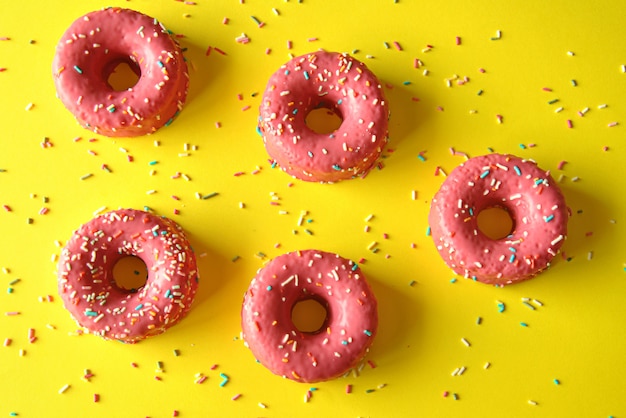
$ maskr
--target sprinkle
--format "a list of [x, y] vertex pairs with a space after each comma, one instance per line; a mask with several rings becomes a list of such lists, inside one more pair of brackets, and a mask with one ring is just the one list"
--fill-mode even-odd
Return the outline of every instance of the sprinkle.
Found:
[[485, 370], [489, 368], [491, 365], [491, 363], [490, 362], [486, 362], [483, 367]]
[[96, 393], [96, 394], [93, 395], [93, 402], [97, 403], [97, 401], [98, 403], [100, 399], [100, 395]]
[[268, 407], [263, 403], [259, 402], [258, 405], [260, 408], [266, 409]]
[[499, 301], [497, 301], [498, 312], [501, 313], [505, 311], [505, 304], [503, 302]]
[[400, 44], [396, 41], [394, 41], [393, 44], [395, 48], [399, 51], [402, 51], [403, 50]]
[[220, 384], [220, 387], [224, 387], [229, 381], [229, 377], [225, 374], [224, 373], [220, 373], [220, 378], [221, 376], [222, 380]]
[[556, 385], [560, 385], [560, 380], [558, 379], [553, 379], [553, 383]]
[[64, 386], [59, 389], [58, 393], [61, 394], [62, 394], [67, 391], [70, 387], [70, 385], [69, 384], [65, 384]]
[[572, 121], [568, 119], [567, 122], [568, 129], [569, 128], [573, 128], [573, 123]]
[[461, 340], [465, 346], [470, 347], [471, 345], [469, 341], [465, 338], [462, 338]]
[[618, 125], [618, 122], [611, 122], [606, 126], [610, 127], [614, 127]]
[[207, 200], [219, 195], [219, 193], [217, 192], [213, 192], [207, 195], [202, 196], [203, 201], [204, 200]]
[[567, 51], [567, 55], [572, 56], [573, 56], [576, 54], [572, 51]]
[[93, 176], [93, 174], [92, 173], [88, 173], [80, 177], [80, 180], [85, 180]]
[[520, 322], [520, 325], [523, 327], [528, 327], [528, 324], [524, 322]]
[[345, 392], [346, 394], [350, 394], [352, 391], [352, 386], [353, 385], [350, 384], [346, 385]]
[[538, 404], [536, 401], [532, 400], [528, 400], [528, 404], [535, 406], [539, 405]]
[[76, 65], [73, 66], [73, 67], [76, 72], [80, 74], [83, 74], [83, 72], [81, 68]]

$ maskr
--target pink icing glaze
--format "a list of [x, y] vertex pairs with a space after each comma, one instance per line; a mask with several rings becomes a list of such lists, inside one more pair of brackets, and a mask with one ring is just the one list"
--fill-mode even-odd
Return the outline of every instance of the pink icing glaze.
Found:
[[[244, 296], [242, 315], [243, 338], [259, 362], [275, 374], [300, 382], [314, 382], [332, 379], [347, 372], [365, 356], [376, 334], [378, 325], [377, 301], [357, 264], [332, 253], [311, 250], [282, 254], [271, 261], [257, 273]], [[292, 322], [291, 313], [295, 303], [308, 299], [315, 299], [327, 309], [326, 322], [319, 331], [311, 333], [299, 331]]]
[[[100, 134], [113, 137], [132, 137], [151, 133], [163, 126], [169, 124], [182, 108], [185, 101], [189, 82], [187, 67], [180, 48], [163, 26], [153, 18], [132, 10], [119, 8], [107, 8], [99, 11], [92, 12], [76, 20], [67, 30], [58, 43], [52, 67], [57, 94], [65, 106], [76, 118], [81, 125]], [[124, 91], [115, 91], [107, 82], [108, 77], [118, 64], [125, 62], [138, 69], [140, 77], [136, 85]]]
[[[100, 215], [80, 227], [73, 235], [63, 249], [58, 266], [58, 277], [59, 293], [66, 307], [78, 324], [90, 332], [106, 339], [113, 339], [131, 343], [163, 332], [183, 318], [191, 307], [197, 289], [198, 277], [195, 256], [181, 227], [170, 219], [131, 209], [121, 209]], [[127, 256], [137, 256], [147, 265], [148, 275], [146, 284], [134, 293], [115, 286], [112, 270], [117, 261]]]
[[[569, 213], [562, 192], [549, 173], [539, 168], [535, 162], [510, 155], [492, 154], [469, 159], [450, 173], [432, 200], [429, 221], [434, 242], [445, 263], [458, 274], [489, 284], [504, 285], [530, 278], [548, 267], [566, 238]], [[483, 209], [498, 207], [506, 209], [513, 221], [513, 230], [509, 236], [499, 240], [491, 240], [478, 229], [477, 216]]]
[[[380, 83], [372, 72], [361, 62], [346, 54], [319, 51], [294, 58], [285, 64], [270, 77], [260, 108], [259, 125], [267, 152], [285, 172], [302, 180], [320, 182], [332, 182], [366, 175], [374, 165], [388, 139], [388, 125], [389, 109]], [[305, 119], [309, 112], [319, 106], [331, 109], [342, 118], [342, 125], [331, 134], [316, 133], [307, 126]]]

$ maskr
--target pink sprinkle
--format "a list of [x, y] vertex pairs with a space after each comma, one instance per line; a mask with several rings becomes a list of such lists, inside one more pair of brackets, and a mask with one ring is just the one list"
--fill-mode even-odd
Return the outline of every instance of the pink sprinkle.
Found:
[[97, 403], [97, 401], [98, 403], [100, 399], [100, 395], [96, 393], [96, 394], [93, 395], [93, 402]]
[[237, 177], [238, 177], [245, 174], [245, 172], [241, 171], [239, 172], [234, 173], [234, 176]]
[[8, 212], [11, 212], [12, 211], [11, 207], [5, 204], [6, 205], [3, 205], [4, 210]]
[[10, 37], [0, 37], [0, 41], [7, 41], [11, 39]]
[[415, 102], [419, 102], [420, 100], [420, 99], [416, 97], [412, 97], [411, 100]]
[[205, 381], [207, 380], [207, 376], [203, 376], [199, 378], [196, 382], [197, 384], [201, 384]]
[[222, 21], [222, 24], [226, 25], [227, 23], [228, 25], [229, 19], [228, 17], [224, 17]]
[[216, 128], [221, 128], [221, 124], [220, 122], [216, 122], [215, 125]]
[[437, 106], [437, 110], [440, 111], [444, 111], [444, 108], [441, 106]]
[[421, 61], [417, 58], [415, 58], [414, 61], [414, 68], [420, 68], [420, 63]]
[[346, 394], [350, 394], [352, 391], [352, 385], [348, 384], [347, 386], [346, 384], [345, 392]]
[[97, 142], [99, 140], [96, 138], [91, 138], [87, 141], [91, 143], [93, 142]]
[[239, 394], [234, 395], [231, 399], [231, 400], [235, 401], [241, 397], [243, 395]]
[[568, 119], [567, 122], [568, 129], [569, 128], [573, 128], [573, 123], [572, 121]]
[[314, 42], [318, 40], [318, 38], [316, 37], [310, 37], [312, 38], [308, 38], [308, 42]]
[[543, 87], [542, 90], [547, 92], [551, 92], [553, 91], [552, 89], [547, 87]]
[[73, 140], [73, 142], [78, 142], [82, 140], [82, 137], [75, 137]]
[[0, 72], [3, 72], [7, 70], [8, 69], [4, 67], [0, 67]]
[[178, 201], [179, 200], [181, 199], [177, 196], [175, 195], [172, 195], [171, 198]]
[[185, 1], [184, 4], [189, 5], [196, 5], [196, 2], [190, 1]]
[[367, 260], [364, 258], [360, 258], [358, 262], [359, 264], [363, 264], [366, 263]]
[[608, 124], [608, 127], [613, 127], [618, 125], [618, 122], [612, 122]]
[[7, 347], [11, 345], [12, 341], [13, 340], [9, 338], [5, 338], [4, 342], [4, 346]]
[[49, 211], [50, 210], [46, 207], [42, 207], [40, 211], [39, 212], [40, 215], [44, 215], [48, 213]]
[[455, 39], [456, 43], [456, 45], [461, 45], [461, 39], [458, 35]]
[[485, 73], [487, 71], [485, 69], [481, 68], [480, 67], [478, 71], [481, 73]]
[[502, 123], [503, 119], [503, 116], [498, 114], [497, 113], [496, 118], [498, 122], [498, 123]]
[[260, 173], [260, 170], [258, 169], [256, 169], [250, 173], [253, 175], [257, 175], [256, 174]]
[[180, 213], [179, 209], [174, 209], [173, 211], [174, 215], [179, 215]]
[[11, 312], [6, 312], [5, 315], [8, 316], [15, 316], [20, 315], [20, 312], [18, 311], [9, 311]]
[[246, 111], [250, 109], [252, 107], [249, 105], [245, 106], [242, 108], [242, 111]]
[[400, 44], [398, 43], [400, 42], [394, 41], [393, 44], [395, 48], [399, 51], [402, 51], [403, 50]]
[[558, 170], [562, 170], [564, 165], [568, 162], [564, 160], [558, 163], [557, 168]]
[[132, 162], [134, 161], [134, 157], [130, 155], [128, 155], [127, 158], [128, 162]]
[[174, 410], [172, 415], [173, 417], [177, 417], [179, 416], [179, 412], [176, 410]]
[[389, 237], [390, 236], [386, 233], [383, 233], [383, 239], [388, 239]]
[[138, 366], [136, 363], [132, 362], [130, 364], [133, 368], [137, 368]]
[[213, 364], [210, 369], [210, 370], [214, 370], [218, 368], [220, 366], [217, 364]]
[[272, 50], [270, 49], [272, 48], [268, 48], [265, 50], [265, 54], [268, 55], [270, 54]]
[[289, 40], [287, 42], [287, 48], [288, 50], [292, 49], [292, 42], [293, 41]]
[[154, 376], [155, 380], [160, 381], [162, 380], [160, 376], [155, 376], [155, 378]]
[[447, 397], [449, 396], [449, 392], [448, 391], [444, 391], [443, 393], [443, 397]]

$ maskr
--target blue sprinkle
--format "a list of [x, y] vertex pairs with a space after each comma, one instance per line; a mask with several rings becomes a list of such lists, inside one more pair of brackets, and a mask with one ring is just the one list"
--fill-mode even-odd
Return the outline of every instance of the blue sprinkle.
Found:
[[429, 236], [431, 235], [431, 228], [429, 225], [426, 230], [426, 235]]
[[334, 164], [332, 167], [333, 169], [338, 171], [342, 169], [341, 168], [338, 164]]
[[85, 315], [89, 317], [93, 317], [97, 316], [97, 312], [91, 310], [87, 310], [86, 312], [85, 310]]
[[517, 250], [513, 247], [509, 247], [509, 249], [510, 251], [515, 253]]
[[549, 222], [554, 219], [554, 215], [552, 214], [550, 215], [545, 218], [545, 222]]
[[368, 337], [371, 336], [372, 336], [372, 332], [366, 329], [364, 330], [364, 334], [368, 336]]
[[157, 61], [158, 66], [162, 68], [164, 67], [164, 66], [163, 62], [159, 61]]
[[303, 74], [305, 79], [308, 80], [309, 80], [310, 77], [307, 71], [304, 71]]
[[351, 268], [352, 271], [356, 271], [358, 268], [358, 264], [356, 263], [355, 262]]
[[419, 159], [423, 162], [427, 160], [425, 158], [422, 154], [418, 154], [418, 159]]
[[272, 286], [270, 285], [268, 285], [266, 289], [269, 291], [273, 290], [272, 289]]
[[143, 304], [140, 304], [136, 306], [135, 309], [136, 311], [141, 309], [143, 306]]
[[257, 134], [262, 136], [262, 134], [260, 126], [257, 125], [256, 130]]
[[171, 291], [169, 288], [165, 293], [165, 298], [170, 298], [171, 296]]
[[342, 103], [342, 99], [339, 99], [337, 102], [338, 105], [341, 105]]
[[519, 147], [522, 149], [526, 149], [526, 146], [523, 144], [519, 144]]
[[458, 280], [456, 278], [452, 278], [450, 281], [450, 283], [454, 283]]
[[514, 170], [518, 176], [521, 176], [521, 171], [518, 166], [515, 165], [513, 168], [514, 168]]
[[83, 70], [79, 67], [76, 65], [73, 66], [73, 67], [76, 72], [80, 74], [83, 74]]
[[313, 158], [314, 155], [313, 154], [311, 151], [308, 151], [307, 154], [309, 157]]
[[483, 172], [480, 176], [481, 180], [482, 179], [486, 177], [491, 173], [489, 172], [491, 171], [487, 170]]
[[273, 161], [271, 165], [271, 168], [275, 168], [277, 166], [277, 162], [275, 161]]
[[298, 113], [298, 109], [296, 107], [292, 112], [293, 115], [296, 115]]
[[523, 327], [528, 327], [528, 324], [524, 322], [522, 322], [519, 324]]
[[509, 262], [512, 263], [514, 262], [515, 258], [515, 254], [512, 254], [509, 259]]
[[470, 216], [473, 216], [474, 215], [474, 211], [473, 208], [469, 208], [468, 213], [469, 211]]
[[286, 76], [290, 74], [290, 72], [287, 68], [287, 71], [286, 69], [284, 73]]
[[410, 85], [411, 83], [411, 81], [405, 81], [404, 80], [403, 85]]
[[348, 341], [344, 340], [341, 341], [342, 345], [348, 345]]

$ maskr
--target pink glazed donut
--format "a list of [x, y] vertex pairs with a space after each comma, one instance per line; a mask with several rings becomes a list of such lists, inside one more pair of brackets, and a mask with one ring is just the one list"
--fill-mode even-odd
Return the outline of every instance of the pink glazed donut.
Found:
[[[469, 159], [451, 172], [432, 200], [429, 218], [432, 237], [440, 254], [448, 266], [458, 274], [487, 284], [504, 285], [528, 279], [547, 268], [566, 238], [569, 213], [562, 192], [548, 172], [539, 168], [535, 162], [511, 155], [491, 154]], [[513, 222], [513, 231], [503, 239], [493, 240], [484, 235], [478, 228], [477, 217], [482, 210], [497, 207], [507, 211]]]
[[[106, 8], [88, 14], [76, 20], [67, 30], [58, 43], [53, 63], [53, 75], [58, 97], [81, 125], [99, 134], [112, 137], [132, 137], [151, 133], [165, 125], [169, 125], [182, 108], [186, 98], [189, 80], [186, 64], [180, 48], [166, 29], [155, 19], [135, 11], [121, 8]], [[139, 77], [138, 83], [126, 90], [116, 91], [108, 82], [108, 77], [120, 63], [127, 63]]]
[[[259, 362], [275, 374], [300, 382], [315, 382], [327, 380], [343, 375], [356, 365], [366, 354], [376, 334], [378, 325], [377, 301], [357, 264], [332, 253], [312, 250], [287, 253], [276, 257], [260, 270], [252, 281], [244, 297], [242, 312], [243, 339]], [[325, 306], [327, 314], [325, 322], [317, 332], [302, 332], [292, 323], [291, 314], [296, 303], [312, 298]]]
[[[374, 74], [361, 62], [346, 54], [319, 51], [294, 58], [285, 64], [270, 77], [261, 103], [259, 126], [268, 155], [286, 172], [297, 179], [314, 182], [334, 182], [366, 175], [374, 165], [388, 139], [388, 125], [389, 109], [380, 83]], [[342, 120], [341, 127], [329, 134], [316, 133], [306, 125], [306, 118], [309, 112], [320, 107], [327, 108], [335, 112]]]
[[[161, 333], [182, 319], [190, 309], [198, 286], [198, 274], [195, 256], [182, 228], [172, 220], [138, 210], [121, 209], [97, 216], [76, 230], [62, 251], [58, 266], [58, 279], [59, 293], [66, 307], [78, 324], [91, 333], [105, 338], [131, 343]], [[113, 277], [113, 268], [117, 261], [128, 256], [136, 256], [146, 264], [148, 275], [145, 285], [136, 291], [128, 291], [117, 286]]]

